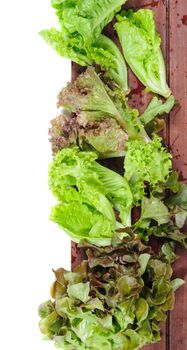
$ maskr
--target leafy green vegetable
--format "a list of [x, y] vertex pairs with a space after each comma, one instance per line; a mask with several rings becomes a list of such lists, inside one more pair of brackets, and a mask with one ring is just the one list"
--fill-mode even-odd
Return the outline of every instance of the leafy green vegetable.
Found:
[[111, 118], [107, 118], [100, 122], [88, 122], [84, 127], [78, 123], [77, 117], [73, 116], [66, 117], [62, 114], [51, 121], [51, 127], [49, 130], [50, 139], [52, 150], [53, 155], [64, 148], [70, 148], [75, 146], [79, 146], [81, 150], [90, 151], [95, 151], [98, 155], [99, 158], [103, 158], [122, 157], [125, 153], [125, 149], [124, 151], [126, 141], [128, 138], [127, 134], [126, 134], [115, 120]]
[[62, 107], [73, 113], [78, 113], [78, 122], [84, 126], [88, 122], [100, 121], [108, 117], [114, 118], [123, 129], [125, 129], [125, 120], [124, 116], [120, 114], [115, 104], [112, 100], [107, 92], [104, 84], [96, 73], [93, 67], [89, 68], [74, 81], [68, 84], [67, 88], [63, 88], [58, 97], [58, 101], [57, 106], [61, 108]]
[[177, 278], [171, 282], [172, 287], [175, 292], [178, 288], [179, 288], [185, 284], [185, 281], [179, 278]]
[[82, 66], [86, 66], [95, 64], [100, 65], [119, 86], [126, 92], [128, 92], [127, 75], [127, 69], [122, 54], [112, 40], [101, 33], [103, 29], [112, 19], [124, 3], [124, 0], [105, 0], [101, 1], [90, 0], [85, 2], [84, 0], [74, 1], [67, 0], [59, 3], [52, 1], [52, 6], [57, 9], [56, 14], [58, 18], [60, 26], [60, 32], [54, 28], [41, 31], [40, 34], [46, 42], [62, 56], [66, 57]]
[[167, 223], [170, 221], [170, 215], [168, 209], [164, 204], [162, 201], [157, 198], [151, 197], [150, 199], [145, 197], [144, 197], [142, 201], [141, 212], [141, 216], [139, 221], [137, 224], [138, 226], [140, 221], [141, 225], [143, 223], [149, 223], [151, 218], [152, 219], [155, 220], [158, 224], [159, 225]]
[[[82, 152], [77, 148], [63, 150], [58, 152], [49, 169], [49, 180], [50, 188], [60, 203], [52, 209], [51, 215], [51, 219], [60, 225], [71, 237], [76, 243], [83, 239], [87, 239], [91, 242], [100, 245], [110, 244], [111, 239], [116, 229], [124, 226], [130, 226], [131, 222], [132, 194], [127, 181], [120, 175], [104, 167], [96, 162], [97, 156], [94, 152]], [[114, 208], [119, 213], [122, 224], [116, 221], [114, 212]]]
[[128, 107], [126, 97], [121, 93], [123, 101], [123, 109], [120, 105], [120, 111], [118, 110], [119, 106], [113, 99], [119, 93], [117, 89], [112, 90], [103, 83], [93, 68], [89, 68], [74, 81], [68, 84], [68, 86], [61, 91], [58, 97], [58, 107], [66, 109], [61, 115], [51, 121], [52, 126], [49, 131], [50, 139], [52, 146], [53, 155], [63, 148], [72, 147], [77, 145], [83, 150], [95, 150], [100, 158], [120, 157], [125, 155], [125, 144], [128, 136], [124, 126], [129, 125], [127, 128], [133, 130], [133, 121], [135, 125], [137, 123], [132, 119], [136, 117], [138, 112]]
[[169, 223], [158, 225], [157, 227], [155, 222], [146, 221], [142, 222], [142, 221], [136, 223], [135, 227], [135, 231], [138, 235], [140, 237], [144, 240], [147, 241], [151, 235], [155, 235], [156, 237], [165, 238], [172, 241], [179, 243], [186, 248], [187, 248], [187, 234], [180, 231], [179, 229], [174, 223], [172, 219], [170, 219]]
[[178, 192], [174, 191], [175, 193], [176, 194], [171, 194], [169, 198], [166, 201], [166, 203], [170, 209], [172, 214], [175, 216], [175, 221], [176, 225], [178, 228], [182, 228], [184, 225], [186, 221], [187, 217], [187, 185], [182, 183], [178, 183]]
[[174, 252], [175, 246], [173, 242], [169, 243], [164, 243], [161, 249], [162, 252], [168, 261], [170, 263], [174, 262], [177, 258], [176, 254]]
[[135, 13], [131, 10], [122, 12], [121, 15], [117, 16], [118, 23], [115, 24], [115, 28], [118, 34], [123, 50], [125, 58], [132, 70], [138, 78], [147, 88], [156, 93], [165, 97], [166, 98], [170, 96], [171, 92], [166, 81], [166, 74], [164, 60], [160, 46], [161, 40], [156, 30], [153, 11], [146, 9], [141, 9]]
[[173, 195], [171, 195], [167, 201], [167, 204], [170, 206], [177, 206], [181, 208], [182, 209], [187, 210], [187, 185], [182, 183], [179, 185], [179, 189], [177, 193]]
[[[163, 255], [156, 256], [151, 254], [150, 247], [143, 245], [139, 239], [132, 235], [109, 246], [100, 248], [83, 242], [81, 246], [87, 256], [87, 260], [83, 261], [72, 273], [62, 269], [55, 271], [56, 280], [53, 287], [52, 295], [54, 302], [48, 301], [40, 306], [39, 313], [41, 318], [40, 325], [41, 332], [49, 339], [54, 340], [57, 347], [61, 349], [94, 350], [101, 346], [106, 350], [136, 350], [149, 343], [160, 341], [160, 324], [166, 317], [166, 312], [172, 309], [174, 304], [174, 291], [184, 283], [181, 279], [171, 280], [172, 270], [170, 263]], [[63, 293], [59, 295], [59, 288], [63, 288]]]
[[160, 137], [154, 135], [154, 139], [150, 143], [146, 143], [141, 140], [129, 140], [127, 143], [127, 150], [125, 158], [124, 166], [125, 170], [125, 177], [128, 181], [130, 185], [133, 195], [135, 205], [136, 204], [145, 197], [145, 182], [149, 183], [150, 188], [155, 189], [157, 188], [159, 182], [164, 183], [168, 180], [170, 172], [172, 165], [171, 160], [171, 156], [165, 149], [162, 145]]
[[153, 119], [159, 115], [161, 115], [161, 116], [165, 113], [169, 114], [175, 104], [175, 99], [173, 95], [171, 95], [166, 101], [165, 103], [164, 103], [155, 96], [151, 101], [145, 112], [141, 115], [140, 119], [143, 124], [145, 125], [150, 123]]
[[89, 292], [90, 288], [89, 286], [89, 282], [85, 283], [79, 283], [72, 285], [70, 285], [67, 289], [67, 293], [69, 297], [74, 299], [78, 299], [85, 303], [86, 302], [89, 300]]
[[[123, 93], [127, 94], [129, 92], [128, 85], [128, 80], [127, 71], [123, 56], [122, 55], [120, 51], [112, 40], [106, 36], [102, 34], [101, 34], [95, 42], [93, 46], [92, 47], [91, 54], [93, 61], [94, 61], [102, 66], [101, 67], [107, 72], [105, 72], [105, 76], [109, 78], [112, 78], [117, 85], [118, 86], [122, 89]], [[103, 62], [102, 54], [104, 57], [104, 52], [106, 56], [106, 64], [105, 61]], [[108, 53], [108, 58], [106, 54], [106, 53]], [[108, 63], [107, 60], [111, 60]], [[92, 53], [93, 50], [93, 55]]]

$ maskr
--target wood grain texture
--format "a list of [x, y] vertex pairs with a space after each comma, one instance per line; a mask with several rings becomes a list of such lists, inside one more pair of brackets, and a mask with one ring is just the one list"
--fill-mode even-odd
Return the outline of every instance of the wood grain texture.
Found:
[[[169, 19], [170, 25], [169, 40], [170, 58], [169, 56], [170, 76], [170, 83], [174, 94], [180, 104], [180, 108], [177, 113], [171, 113], [169, 131], [169, 138], [171, 150], [173, 154], [173, 160], [174, 168], [180, 172], [180, 179], [185, 182], [187, 182], [187, 0], [173, 0], [169, 2]], [[185, 279], [186, 281], [186, 285], [176, 292], [176, 299], [174, 311], [171, 312], [170, 321], [170, 329], [169, 350], [187, 350], [187, 251], [177, 247], [177, 254], [181, 257], [175, 264], [174, 271], [175, 275]]]
[[[154, 10], [158, 30], [162, 39], [162, 48], [166, 63], [168, 80], [175, 96], [180, 103], [180, 107], [175, 108], [167, 122], [163, 135], [165, 143], [168, 145], [173, 153], [173, 160], [174, 168], [180, 172], [180, 180], [187, 182], [187, 0], [129, 0], [124, 8], [129, 9], [150, 8]], [[163, 324], [162, 329], [162, 339], [160, 343], [146, 346], [142, 349], [147, 350], [187, 350], [187, 252], [178, 247], [176, 252], [182, 257], [174, 264], [174, 275], [186, 279], [186, 286], [177, 291], [176, 296], [175, 308], [168, 316], [167, 323]], [[143, 86], [137, 79], [129, 69], [129, 84], [131, 91], [129, 98], [130, 105], [144, 112], [153, 94], [146, 92]], [[72, 269], [84, 258], [81, 253], [76, 244], [72, 242]], [[117, 160], [107, 161], [103, 164], [115, 170], [121, 170], [121, 164]], [[72, 79], [75, 79], [84, 69], [73, 63], [72, 64]], [[120, 47], [117, 37], [110, 24], [105, 31], [117, 44]]]

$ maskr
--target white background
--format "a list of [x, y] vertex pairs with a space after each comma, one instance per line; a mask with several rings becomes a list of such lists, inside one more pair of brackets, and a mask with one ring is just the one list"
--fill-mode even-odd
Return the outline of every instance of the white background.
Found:
[[54, 349], [54, 345], [49, 342], [42, 341], [38, 328], [38, 321], [37, 308], [40, 303], [49, 299], [49, 288], [53, 278], [52, 268], [64, 267], [70, 269], [70, 242], [66, 235], [54, 224], [49, 221], [50, 206], [55, 202], [48, 189], [48, 165], [51, 159], [51, 153], [48, 141], [49, 120], [59, 114], [56, 110], [56, 96], [60, 90], [70, 78], [70, 62], [62, 58], [43, 42], [37, 33], [42, 29], [46, 29], [56, 25], [56, 18], [48, 0], [16, 1], [1, 1], [0, 10], [0, 31], [1, 35], [0, 46], [0, 148], [1, 155], [0, 168], [1, 199], [0, 228], [1, 239], [0, 250], [0, 281], [1, 285], [0, 328], [1, 337], [0, 346], [3, 350], [17, 349], [22, 350], [47, 350]]

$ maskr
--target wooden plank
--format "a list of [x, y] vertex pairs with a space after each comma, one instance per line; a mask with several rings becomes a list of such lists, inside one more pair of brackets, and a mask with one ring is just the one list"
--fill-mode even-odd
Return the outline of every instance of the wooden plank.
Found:
[[[170, 39], [170, 80], [172, 89], [175, 96], [178, 100], [180, 104], [180, 109], [177, 114], [173, 113], [170, 119], [170, 124], [169, 133], [171, 150], [174, 156], [173, 160], [174, 168], [180, 172], [180, 179], [185, 182], [187, 182], [187, 113], [187, 0], [172, 0], [169, 3]], [[187, 350], [187, 267], [187, 253], [184, 249], [177, 247], [177, 253], [181, 258], [175, 264], [174, 272], [177, 277], [185, 278], [186, 282], [186, 286], [177, 291], [174, 311], [172, 311], [170, 319], [170, 350]]]

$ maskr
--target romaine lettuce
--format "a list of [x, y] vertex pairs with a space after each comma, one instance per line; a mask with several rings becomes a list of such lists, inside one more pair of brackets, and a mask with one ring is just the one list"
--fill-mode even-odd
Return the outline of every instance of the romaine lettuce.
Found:
[[86, 0], [73, 1], [66, 0], [64, 1], [52, 1], [53, 7], [57, 9], [56, 13], [59, 20], [60, 27], [59, 31], [54, 28], [41, 31], [40, 34], [48, 44], [58, 52], [61, 56], [66, 57], [82, 66], [97, 64], [101, 66], [109, 75], [126, 93], [128, 92], [127, 73], [126, 65], [122, 55], [118, 48], [112, 40], [101, 33], [104, 27], [111, 21], [114, 16], [120, 9], [125, 0]]
[[124, 55], [126, 60], [134, 73], [143, 84], [150, 90], [166, 98], [170, 96], [171, 91], [166, 82], [166, 73], [164, 61], [160, 46], [161, 40], [156, 30], [153, 11], [148, 9], [141, 9], [136, 12], [131, 10], [122, 12], [121, 15], [117, 16], [118, 23], [115, 24], [115, 28], [118, 34], [123, 50]]
[[[85, 239], [100, 246], [109, 244], [114, 233], [117, 228], [131, 225], [132, 194], [130, 188], [126, 179], [111, 170], [104, 167], [96, 162], [97, 156], [94, 152], [82, 152], [77, 148], [67, 149], [58, 152], [49, 169], [49, 180], [50, 188], [60, 203], [52, 209], [51, 215], [51, 219], [60, 225], [70, 236], [76, 243]], [[118, 212], [122, 223], [116, 221], [114, 210]]]

